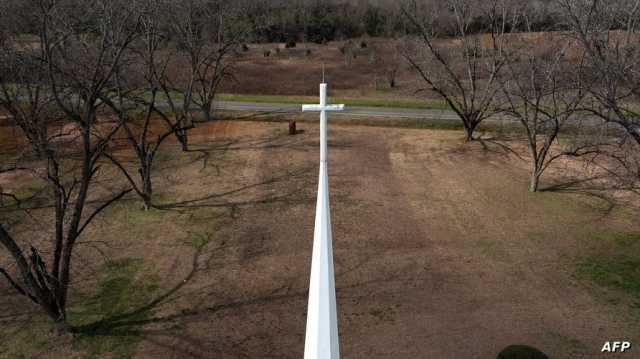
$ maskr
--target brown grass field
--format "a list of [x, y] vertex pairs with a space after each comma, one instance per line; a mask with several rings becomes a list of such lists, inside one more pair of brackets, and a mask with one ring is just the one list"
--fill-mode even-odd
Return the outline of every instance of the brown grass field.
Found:
[[[340, 48], [348, 47], [348, 41], [330, 42], [324, 45], [309, 43], [300, 43], [294, 49], [285, 49], [283, 44], [248, 44], [248, 52], [242, 52], [233, 70], [233, 77], [224, 83], [221, 91], [225, 93], [260, 95], [313, 96], [317, 95], [317, 83], [321, 79], [323, 64], [325, 68], [327, 82], [331, 84], [332, 93], [339, 97], [398, 98], [440, 100], [437, 94], [429, 90], [424, 90], [426, 86], [402, 56], [405, 41], [383, 38], [366, 38], [350, 40], [355, 57], [350, 62]], [[558, 42], [567, 39], [562, 33], [519, 33], [507, 35], [510, 46], [517, 48], [521, 46], [530, 47], [530, 51], [541, 51], [559, 46]], [[445, 48], [459, 46], [461, 40], [452, 38], [436, 40], [436, 44]], [[387, 79], [388, 69], [398, 66], [398, 71], [395, 88], [390, 88]], [[490, 35], [478, 35], [481, 46], [488, 49], [491, 45]], [[359, 48], [362, 41], [367, 44], [367, 48]], [[270, 57], [264, 57], [265, 51], [270, 51]], [[464, 78], [466, 73], [461, 69], [460, 77]], [[306, 50], [312, 51], [308, 56]]]
[[[359, 48], [360, 41], [353, 40], [355, 56], [349, 63], [339, 49], [347, 42], [331, 42], [325, 45], [301, 43], [294, 49], [284, 49], [282, 44], [250, 44], [248, 52], [242, 53], [238, 63], [234, 67], [234, 79], [226, 82], [221, 90], [226, 93], [273, 95], [317, 95], [317, 84], [322, 78], [322, 67], [325, 66], [326, 80], [330, 83], [334, 94], [340, 96], [373, 96], [378, 95], [404, 97], [415, 97], [415, 92], [420, 86], [415, 76], [405, 64], [402, 65], [398, 77], [398, 87], [390, 90], [385, 78], [386, 69], [394, 62], [401, 62], [401, 57], [393, 58], [400, 43], [389, 39], [373, 38], [367, 40], [367, 48]], [[271, 56], [263, 57], [264, 51], [271, 51]], [[312, 53], [308, 56], [304, 53], [307, 49]], [[275, 53], [275, 48], [279, 48], [279, 54]], [[377, 91], [375, 80], [379, 81]]]
[[[493, 145], [462, 144], [460, 132], [453, 131], [336, 125], [331, 127], [329, 169], [341, 351], [344, 358], [492, 358], [508, 344], [535, 345], [553, 358], [599, 358], [604, 341], [619, 339], [639, 340], [637, 294], [616, 267], [618, 257], [638, 261], [638, 209], [582, 187], [562, 186], [572, 181], [577, 163], [565, 162], [542, 180], [548, 192], [527, 193], [528, 164]], [[300, 358], [303, 352], [306, 309], [318, 168], [318, 126], [314, 123], [299, 123], [302, 133], [288, 137], [285, 123], [221, 121], [197, 127], [193, 152], [183, 153], [172, 143], [160, 153], [155, 184], [158, 202], [170, 208], [144, 212], [135, 196], [122, 201], [103, 214], [86, 234], [77, 252], [70, 319], [76, 325], [121, 316], [108, 326], [87, 334], [56, 337], [38, 309], [18, 298], [5, 281], [0, 281], [0, 358], [83, 358], [88, 357], [185, 358]], [[12, 231], [26, 243], [41, 240], [39, 227], [51, 212], [46, 208], [22, 212], [2, 210], [3, 220], [15, 222]], [[38, 183], [28, 179], [3, 178], [3, 188], [17, 192], [38, 189]], [[105, 172], [98, 188], [113, 188], [115, 172]], [[9, 261], [0, 251], [0, 266]], [[637, 348], [625, 357], [637, 357]]]

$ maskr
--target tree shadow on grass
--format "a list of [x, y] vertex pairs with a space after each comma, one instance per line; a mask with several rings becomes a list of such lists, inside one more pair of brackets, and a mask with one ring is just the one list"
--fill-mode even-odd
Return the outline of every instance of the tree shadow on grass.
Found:
[[[151, 337], [171, 337], [188, 342], [195, 342], [196, 338], [179, 338], [188, 336], [180, 328], [189, 321], [190, 317], [202, 316], [223, 310], [287, 297], [283, 295], [275, 295], [232, 302], [194, 309], [182, 309], [166, 315], [156, 315], [159, 311], [167, 305], [185, 296], [194, 295], [199, 293], [190, 293], [186, 287], [192, 283], [199, 272], [206, 268], [202, 261], [207, 263], [212, 258], [213, 254], [207, 259], [205, 253], [210, 241], [205, 239], [194, 245], [195, 250], [191, 259], [191, 267], [188, 273], [178, 281], [170, 288], [154, 295], [149, 296], [149, 286], [132, 285], [132, 279], [123, 287], [124, 291], [106, 292], [99, 289], [97, 295], [109, 297], [98, 301], [104, 303], [117, 303], [141, 296], [150, 299], [144, 302], [134, 300], [125, 308], [121, 307], [117, 310], [108, 310], [105, 316], [103, 308], [90, 305], [88, 311], [103, 311], [102, 318], [73, 326], [70, 330], [76, 337], [78, 343], [83, 343], [87, 350], [96, 355], [106, 354], [110, 353], [116, 356], [132, 356], [136, 344], [143, 339], [154, 343], [159, 346], [175, 351], [181, 351], [185, 348], [178, 348], [170, 344], [165, 340], [154, 341]], [[225, 248], [221, 246], [213, 249], [213, 252]], [[96, 296], [83, 301], [94, 301]], [[190, 356], [196, 356], [191, 352], [184, 352]], [[105, 286], [103, 281], [99, 287]], [[114, 281], [112, 277], [107, 282]], [[127, 276], [136, 276], [132, 274]]]
[[285, 203], [291, 203], [296, 201], [295, 198], [299, 198], [299, 194], [304, 193], [304, 188], [290, 188], [287, 192], [277, 195], [268, 195], [258, 199], [238, 200], [229, 200], [229, 198], [249, 191], [264, 188], [279, 183], [286, 182], [292, 179], [306, 177], [313, 169], [311, 167], [292, 172], [289, 172], [284, 175], [270, 178], [264, 181], [242, 186], [238, 188], [222, 192], [206, 194], [199, 197], [187, 200], [170, 203], [154, 205], [156, 208], [166, 210], [173, 210], [189, 208], [217, 208], [215, 207], [234, 208], [250, 205], [273, 204], [278, 202]]
[[522, 161], [528, 160], [519, 153], [508, 145], [509, 142], [514, 140], [514, 138], [506, 137], [498, 137], [492, 137], [484, 138], [480, 137], [476, 139], [476, 142], [480, 144], [485, 152], [490, 153], [507, 156], [508, 155], [512, 155]]
[[[139, 321], [143, 322], [151, 320], [146, 318], [146, 314], [151, 314], [159, 305], [167, 303], [171, 297], [192, 281], [199, 269], [198, 263], [208, 242], [204, 241], [196, 245], [196, 249], [192, 257], [191, 268], [188, 274], [175, 285], [143, 306], [107, 317], [87, 324], [78, 325], [71, 328], [71, 332], [78, 333], [96, 335], [106, 334], [109, 335], [118, 335], [118, 328], [127, 326], [127, 323]], [[129, 330], [128, 334], [133, 334]]]
[[[207, 268], [207, 264], [213, 257], [213, 253], [225, 247], [224, 245], [207, 251], [209, 259], [205, 253], [210, 241], [202, 241], [196, 245], [192, 258], [190, 271], [172, 287], [155, 296], [145, 304], [125, 311], [113, 313], [98, 320], [72, 327], [71, 332], [80, 340], [90, 340], [90, 351], [98, 350], [98, 355], [107, 352], [133, 354], [132, 346], [142, 339], [158, 347], [190, 357], [198, 357], [209, 350], [202, 347], [204, 342], [214, 341], [216, 347], [228, 354], [232, 352], [239, 357], [245, 356], [238, 347], [242, 344], [228, 338], [212, 338], [204, 339], [183, 330], [185, 325], [193, 321], [197, 321], [220, 312], [250, 306], [298, 299], [303, 300], [306, 296], [306, 291], [291, 291], [291, 285], [285, 285], [260, 295], [234, 300], [229, 300], [216, 304], [176, 310], [169, 314], [157, 315], [161, 308], [183, 297], [200, 295], [203, 289], [196, 289], [197, 292], [190, 293], [186, 287], [192, 284], [197, 274]], [[96, 349], [95, 346], [104, 346], [104, 342], [108, 343], [108, 349]], [[145, 290], [142, 288], [129, 288], [133, 290]]]
[[617, 190], [594, 184], [595, 181], [606, 179], [606, 177], [600, 176], [591, 176], [593, 177], [581, 178], [575, 178], [560, 182], [554, 184], [541, 189], [540, 192], [556, 193], [574, 195], [578, 195], [593, 199], [602, 206], [597, 205], [592, 207], [594, 209], [600, 214], [599, 219], [603, 219], [612, 214], [615, 209], [622, 203], [614, 197], [612, 192]]
[[[197, 246], [192, 258], [190, 271], [172, 287], [156, 296], [146, 304], [121, 313], [117, 313], [93, 322], [74, 327], [73, 331], [77, 336], [97, 338], [101, 340], [116, 341], [122, 346], [127, 346], [132, 339], [145, 342], [151, 346], [137, 349], [165, 352], [186, 357], [211, 357], [212, 353], [250, 358], [256, 357], [255, 350], [260, 345], [260, 357], [269, 358], [283, 357], [287, 350], [276, 343], [278, 339], [271, 338], [273, 327], [266, 323], [258, 324], [254, 327], [249, 327], [240, 333], [221, 334], [214, 331], [199, 331], [196, 323], [207, 323], [217, 316], [232, 316], [239, 314], [251, 324], [253, 316], [246, 315], [247, 312], [270, 312], [265, 306], [275, 306], [281, 310], [283, 305], [297, 312], [296, 308], [303, 309], [308, 295], [307, 288], [294, 284], [296, 277], [262, 293], [228, 298], [212, 304], [191, 304], [185, 308], [172, 310], [159, 315], [160, 308], [181, 298], [206, 294], [206, 288], [197, 288], [194, 293], [188, 287], [200, 273], [207, 268], [208, 263], [213, 257], [213, 253], [226, 247], [225, 245], [209, 248], [207, 243], [203, 242]], [[337, 288], [338, 296], [344, 299], [351, 289], [363, 286], [375, 285], [384, 282], [398, 280], [397, 275], [393, 274], [382, 278], [371, 278], [365, 281], [343, 285]], [[337, 278], [347, 276], [352, 272], [360, 270], [363, 265], [369, 261], [371, 257], [367, 257], [337, 274]], [[283, 336], [291, 337], [303, 336], [303, 331], [296, 333], [283, 331]], [[299, 329], [304, 329], [304, 317], [300, 317]], [[192, 324], [197, 326], [191, 330], [185, 329]], [[115, 352], [118, 348], [111, 348], [111, 352]], [[279, 325], [277, 330], [284, 330]], [[292, 358], [296, 351], [291, 351]]]

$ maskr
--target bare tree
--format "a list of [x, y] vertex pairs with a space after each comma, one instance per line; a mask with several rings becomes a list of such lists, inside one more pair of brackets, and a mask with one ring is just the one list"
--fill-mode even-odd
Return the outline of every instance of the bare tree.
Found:
[[[630, 191], [636, 194], [640, 194], [640, 146], [634, 141], [624, 140], [607, 147], [599, 153], [599, 157], [594, 158], [591, 163], [596, 165], [596, 168], [602, 169], [610, 176], [613, 181], [614, 188]], [[603, 159], [605, 161], [597, 161]]]
[[[171, 31], [179, 51], [185, 58], [187, 64], [186, 83], [181, 87], [180, 91], [184, 106], [184, 112], [189, 114], [191, 104], [195, 104], [202, 114], [205, 121], [211, 120], [214, 100], [221, 82], [230, 75], [232, 61], [244, 34], [241, 26], [236, 20], [239, 16], [232, 2], [224, 0], [190, 0], [181, 2], [171, 2], [167, 5], [172, 15], [170, 21]], [[186, 128], [191, 124], [182, 124], [181, 127]], [[190, 115], [184, 120], [191, 120]]]
[[[429, 15], [430, 11], [414, 0], [402, 8], [403, 14], [413, 26], [418, 35], [416, 39], [409, 39], [408, 50], [403, 55], [430, 89], [438, 94], [459, 117], [463, 123], [467, 141], [473, 140], [474, 132], [480, 123], [497, 112], [495, 102], [499, 89], [497, 78], [505, 63], [503, 51], [507, 21], [507, 8], [504, 1], [493, 0], [487, 8], [475, 1], [455, 0], [444, 1], [455, 21], [455, 39], [448, 41], [439, 40], [434, 18]], [[485, 30], [488, 37], [488, 44], [483, 44], [483, 37], [471, 29], [474, 18], [481, 14], [489, 18], [489, 26]]]
[[[371, 45], [371, 55], [374, 56], [373, 62], [377, 67], [379, 76], [385, 79], [390, 89], [397, 87], [397, 77], [404, 62], [404, 59], [401, 55], [401, 48], [399, 44], [393, 43], [388, 50], [382, 45]], [[376, 82], [376, 89], [377, 87], [377, 80]]]
[[[61, 330], [69, 330], [66, 317], [68, 291], [71, 281], [73, 254], [78, 240], [91, 223], [104, 209], [124, 196], [129, 190], [125, 189], [114, 194], [92, 194], [92, 185], [100, 171], [100, 162], [111, 140], [121, 126], [121, 122], [98, 121], [98, 113], [103, 104], [102, 98], [107, 98], [113, 90], [114, 75], [135, 34], [138, 21], [132, 5], [125, 1], [95, 2], [32, 0], [30, 15], [37, 19], [38, 41], [28, 49], [17, 48], [15, 44], [9, 43], [8, 54], [18, 77], [3, 78], [3, 105], [23, 130], [38, 160], [46, 162], [44, 170], [36, 170], [47, 183], [54, 205], [55, 218], [53, 239], [37, 247], [29, 238], [23, 239], [12, 236], [4, 225], [0, 223], [0, 242], [14, 260], [17, 273], [12, 275], [5, 268], [0, 271], [17, 291], [41, 307]], [[55, 104], [56, 113], [61, 113], [69, 124], [61, 134], [49, 134], [49, 117], [43, 111], [52, 107], [51, 103]], [[70, 153], [77, 157], [77, 165], [63, 172], [61, 162], [69, 161]], [[8, 37], [15, 39], [21, 36], [24, 29], [18, 28]], [[49, 250], [53, 253], [50, 261], [43, 258], [41, 254]], [[32, 242], [27, 255], [21, 242]], [[88, 204], [89, 200], [98, 204], [93, 208]]]
[[637, 105], [640, 101], [640, 34], [637, 20], [640, 14], [640, 0], [629, 0], [610, 2], [595, 0], [572, 1], [566, 0], [556, 0], [555, 4], [560, 8], [561, 14], [569, 33], [579, 45], [578, 49], [585, 57], [585, 66], [580, 74], [584, 88], [588, 95], [588, 102], [581, 110], [593, 117], [599, 118], [609, 127], [622, 129], [621, 133], [612, 132], [612, 143], [604, 148], [597, 158], [608, 158], [597, 166], [608, 172], [620, 182], [621, 187], [637, 191], [637, 184], [640, 180], [640, 112]]
[[640, 144], [640, 113], [636, 104], [640, 101], [640, 38], [638, 20], [640, 16], [640, 0], [608, 1], [594, 0], [575, 1], [571, 0], [555, 0], [561, 10], [570, 33], [580, 44], [586, 60], [584, 70], [580, 75], [584, 78], [582, 82], [592, 101], [582, 109], [607, 122], [620, 126], [636, 143]]
[[[187, 145], [187, 131], [193, 127], [193, 122], [189, 120], [188, 99], [180, 106], [173, 97], [175, 87], [172, 82], [168, 70], [175, 58], [169, 46], [169, 34], [163, 26], [162, 15], [166, 11], [162, 0], [145, 0], [140, 21], [140, 38], [132, 49], [134, 54], [130, 62], [121, 67], [121, 71], [116, 73], [118, 89], [116, 99], [106, 99], [105, 103], [118, 115], [122, 123], [126, 139], [137, 158], [137, 176], [132, 174], [112, 153], [105, 154], [122, 172], [143, 201], [145, 210], [152, 208], [153, 186], [153, 167], [156, 155], [166, 139], [175, 134], [185, 150]], [[131, 116], [126, 102], [144, 108], [144, 114]], [[128, 82], [124, 79], [136, 79]], [[188, 90], [186, 97], [191, 96]]]
[[541, 50], [540, 45], [526, 46], [510, 52], [505, 70], [500, 82], [505, 101], [504, 114], [517, 120], [522, 126], [525, 132], [531, 161], [530, 192], [538, 192], [540, 178], [553, 162], [563, 156], [578, 156], [592, 153], [597, 147], [590, 143], [581, 146], [575, 141], [560, 142], [561, 131], [570, 126], [575, 129], [582, 126], [578, 111], [585, 97], [580, 84], [573, 75], [575, 70], [580, 68], [579, 58], [577, 64], [565, 55], [570, 43], [556, 40], [552, 45], [546, 44], [547, 48]]

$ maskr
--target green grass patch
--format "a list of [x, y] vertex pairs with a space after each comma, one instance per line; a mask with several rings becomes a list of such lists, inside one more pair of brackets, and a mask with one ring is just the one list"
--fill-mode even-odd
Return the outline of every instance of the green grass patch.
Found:
[[[361, 98], [353, 97], [329, 97], [330, 103], [341, 103], [350, 106], [377, 107], [400, 108], [427, 109], [448, 110], [449, 106], [445, 102], [434, 100], [425, 100], [409, 98], [369, 98], [365, 97]], [[279, 103], [292, 104], [315, 103], [318, 101], [317, 96], [293, 96], [271, 95], [255, 95], [233, 94], [219, 94], [215, 99], [219, 101], [245, 102], [262, 103]]]
[[105, 210], [104, 216], [108, 218], [114, 218], [125, 223], [129, 226], [133, 228], [134, 226], [139, 227], [143, 225], [148, 225], [162, 222], [164, 218], [168, 215], [168, 212], [158, 209], [152, 208], [148, 210], [144, 210], [142, 200], [136, 197], [131, 200], [121, 201], [111, 206]]
[[24, 359], [38, 357], [42, 357], [44, 353], [48, 352], [56, 343], [57, 338], [52, 333], [50, 320], [43, 315], [37, 315], [29, 319], [29, 325], [17, 331], [9, 333], [3, 338], [4, 333], [0, 330], [0, 335], [3, 339], [0, 348], [0, 358], [9, 358]]
[[[170, 213], [164, 210], [153, 208], [146, 210], [142, 208], [143, 205], [140, 199], [136, 198], [136, 201], [127, 203], [122, 210], [121, 214], [124, 218], [123, 222], [127, 224], [127, 229], [126, 230], [132, 238], [136, 238], [140, 240], [144, 240], [151, 239], [150, 233], [156, 233], [149, 230], [153, 227], [161, 225], [167, 220]], [[154, 201], [161, 201], [160, 196], [155, 195]]]
[[[87, 325], [99, 321], [130, 313], [150, 303], [156, 296], [159, 289], [160, 279], [142, 259], [124, 258], [106, 262], [99, 271], [97, 284], [90, 289], [74, 290], [70, 293], [70, 306], [67, 313], [69, 324], [76, 326]], [[145, 321], [154, 315], [152, 309], [127, 316], [119, 322], [123, 325], [91, 331], [87, 330], [76, 333], [72, 342], [74, 353], [78, 353], [84, 358], [128, 358], [133, 356], [136, 345], [141, 339], [140, 326], [126, 325], [126, 322]], [[6, 328], [0, 329], [0, 335], [9, 334], [0, 346], [0, 358], [21, 358], [48, 357], [59, 348], [62, 339], [54, 332], [51, 320], [43, 314], [37, 314], [29, 320], [29, 325], [14, 332], [3, 332]]]
[[187, 245], [196, 249], [204, 248], [206, 246], [211, 242], [211, 235], [207, 234], [196, 234], [192, 236], [184, 243]]
[[[556, 213], [559, 215], [567, 215], [571, 213], [580, 211], [582, 202], [576, 201], [575, 196], [567, 196], [562, 193], [544, 190], [546, 183], [541, 183], [541, 187], [543, 190], [536, 192], [526, 191], [526, 200], [534, 202], [545, 209], [546, 212]], [[526, 179], [529, 179], [527, 175]]]
[[68, 316], [70, 324], [74, 326], [85, 326], [103, 320], [107, 320], [120, 316], [126, 316], [117, 323], [122, 325], [101, 327], [95, 330], [82, 330], [77, 336], [77, 345], [92, 357], [101, 357], [108, 353], [111, 357], [124, 358], [132, 356], [136, 345], [141, 339], [138, 327], [126, 325], [127, 322], [143, 321], [150, 318], [153, 314], [152, 310], [143, 311], [131, 315], [127, 315], [151, 302], [159, 288], [160, 278], [154, 274], [151, 274], [152, 270], [146, 266], [142, 259], [130, 258], [123, 258], [105, 263], [101, 271], [101, 277], [97, 286], [93, 291], [74, 293], [74, 305], [69, 309]]
[[595, 254], [578, 258], [577, 263], [577, 272], [579, 277], [589, 279], [601, 286], [622, 291], [633, 297], [636, 306], [640, 307], [640, 233], [627, 233], [625, 234], [605, 235], [596, 237], [593, 243], [596, 248]]

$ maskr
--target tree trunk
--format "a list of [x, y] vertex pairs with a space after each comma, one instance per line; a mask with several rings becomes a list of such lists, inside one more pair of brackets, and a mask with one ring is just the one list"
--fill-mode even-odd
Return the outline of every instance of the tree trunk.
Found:
[[152, 206], [152, 197], [153, 193], [152, 180], [152, 166], [153, 156], [154, 152], [152, 151], [141, 157], [141, 164], [139, 170], [138, 170], [142, 184], [139, 194], [143, 201], [145, 211], [149, 210]]
[[534, 170], [531, 175], [529, 191], [533, 193], [538, 192], [539, 188], [539, 185], [540, 175], [537, 170]]
[[151, 195], [146, 193], [144, 193], [142, 197], [143, 199], [143, 204], [144, 202], [143, 209], [145, 211], [149, 211], [152, 207]]
[[468, 121], [464, 121], [465, 138], [465, 142], [470, 142], [474, 140], [474, 137], [473, 137], [475, 129], [477, 125], [469, 122]]
[[181, 129], [176, 131], [176, 137], [180, 143], [182, 148], [182, 151], [186, 152], [189, 150], [188, 143], [188, 134], [186, 129]]
[[[46, 312], [53, 321], [56, 328], [57, 334], [62, 334], [68, 330], [68, 325], [66, 322], [66, 308], [61, 308], [55, 303], [43, 303], [41, 305]], [[66, 302], [66, 300], [56, 299], [57, 302]]]
[[53, 278], [47, 271], [43, 260], [37, 250], [32, 247], [31, 252], [31, 256], [27, 256], [0, 223], [0, 244], [7, 250], [14, 260], [21, 280], [14, 280], [4, 269], [0, 268], [0, 272], [18, 292], [40, 306], [55, 323], [65, 323], [66, 319], [66, 312], [65, 308], [66, 298], [66, 292], [59, 290], [60, 288], [56, 278]]
[[145, 174], [143, 180], [143, 194], [144, 210], [147, 211], [152, 207], [152, 197], [153, 193], [151, 177], [151, 170], [150, 165], [145, 169]]
[[51, 179], [49, 183], [54, 201], [55, 205], [55, 241], [53, 253], [52, 274], [54, 278], [59, 278], [61, 256], [64, 238], [64, 220], [66, 201], [64, 195], [57, 184], [60, 180], [58, 163], [50, 156], [48, 159], [48, 178]]
[[203, 118], [205, 122], [208, 122], [212, 120], [211, 112], [212, 108], [212, 103], [206, 103], [201, 106], [201, 110], [203, 114]]
[[210, 122], [211, 120], [211, 113], [207, 110], [203, 108], [202, 110], [203, 116], [204, 123], [205, 122]]

